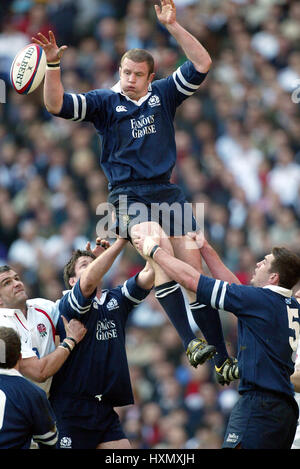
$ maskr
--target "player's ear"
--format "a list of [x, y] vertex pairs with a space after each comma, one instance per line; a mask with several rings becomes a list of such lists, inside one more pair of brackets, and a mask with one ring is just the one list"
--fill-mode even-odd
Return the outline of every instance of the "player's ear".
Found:
[[71, 277], [70, 276], [69, 281], [70, 288], [74, 288], [73, 287], [76, 283], [77, 281], [75, 277]]
[[279, 283], [279, 274], [274, 272], [270, 274], [269, 280], [272, 285], [278, 285]]
[[149, 77], [149, 82], [152, 82], [155, 76], [155, 73], [154, 72], [150, 74]]

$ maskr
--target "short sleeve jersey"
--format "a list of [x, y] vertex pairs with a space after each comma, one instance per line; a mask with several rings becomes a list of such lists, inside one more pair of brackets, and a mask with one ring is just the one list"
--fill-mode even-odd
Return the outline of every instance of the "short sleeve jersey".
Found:
[[30, 382], [25, 378], [15, 369], [0, 369], [0, 449], [29, 449], [32, 439], [45, 447], [54, 446], [57, 440], [57, 433], [54, 414], [48, 400], [45, 392], [33, 383]]
[[294, 395], [293, 387], [290, 381], [290, 377], [294, 369], [294, 360], [297, 348], [299, 335], [299, 303], [292, 296], [292, 291], [287, 289], [274, 286], [259, 287], [230, 284], [223, 281], [212, 279], [201, 275], [198, 285], [197, 294], [197, 300], [214, 308], [233, 313], [238, 319], [238, 363], [241, 377], [239, 387], [240, 392], [249, 390], [256, 386], [262, 388], [284, 393], [290, 395]]
[[[22, 358], [29, 358], [35, 356], [42, 358], [55, 350], [55, 332], [57, 323], [59, 316], [58, 303], [41, 298], [27, 300], [27, 319], [24, 315], [21, 310], [17, 310], [4, 308], [0, 308], [0, 326], [11, 327], [21, 336], [21, 348]], [[48, 393], [52, 378], [51, 377], [43, 383], [36, 383]]]
[[50, 392], [50, 400], [58, 398], [62, 395], [76, 396], [76, 398], [85, 397], [95, 397], [114, 406], [133, 404], [133, 398], [125, 346], [125, 325], [129, 314], [133, 307], [137, 305], [148, 295], [149, 291], [141, 288], [136, 282], [136, 277], [131, 277], [123, 285], [110, 290], [103, 291], [100, 299], [94, 294], [89, 298], [84, 297], [80, 288], [80, 279], [72, 289], [67, 292], [60, 301], [59, 309], [61, 314], [69, 320], [73, 318], [80, 319], [87, 329], [85, 337], [75, 348], [68, 359], [61, 368], [54, 376]]
[[147, 95], [136, 101], [130, 99], [122, 93], [119, 83], [109, 90], [100, 89], [81, 94], [69, 93], [64, 94], [62, 110], [57, 116], [76, 121], [87, 121], [93, 123], [100, 137], [101, 143], [101, 150], [100, 163], [111, 187], [126, 181], [163, 178], [169, 180], [176, 158], [175, 132], [173, 122], [177, 107], [187, 98], [196, 92], [206, 75], [198, 72], [191, 61], [187, 61], [171, 75], [166, 78], [154, 81], [149, 88]]

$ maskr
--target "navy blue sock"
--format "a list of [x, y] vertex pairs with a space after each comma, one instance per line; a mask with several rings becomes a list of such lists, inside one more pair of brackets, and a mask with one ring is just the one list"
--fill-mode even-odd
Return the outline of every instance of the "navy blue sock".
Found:
[[194, 320], [198, 326], [208, 344], [216, 346], [216, 353], [213, 358], [216, 366], [220, 367], [228, 357], [228, 353], [226, 347], [220, 318], [218, 310], [215, 309], [210, 306], [202, 305], [198, 301], [190, 304], [191, 310]]
[[178, 285], [175, 281], [171, 281], [155, 287], [155, 295], [157, 299], [165, 311], [178, 333], [183, 343], [185, 350], [187, 349], [189, 342], [195, 338], [195, 335], [192, 330], [189, 323], [185, 302], [183, 294], [179, 284]]

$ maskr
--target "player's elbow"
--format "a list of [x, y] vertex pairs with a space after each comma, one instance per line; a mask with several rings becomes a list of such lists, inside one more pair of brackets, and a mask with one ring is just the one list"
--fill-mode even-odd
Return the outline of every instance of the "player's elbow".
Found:
[[46, 110], [51, 114], [56, 115], [60, 113], [61, 109], [62, 106], [55, 106], [48, 103], [45, 103]]
[[42, 373], [38, 374], [34, 380], [35, 381], [38, 383], [43, 383], [51, 376], [46, 373]]
[[31, 380], [36, 382], [41, 383], [45, 382], [50, 376], [47, 372], [47, 358], [45, 357], [40, 359], [36, 356], [27, 358], [20, 360], [19, 370], [22, 375]]
[[34, 380], [39, 383], [43, 383], [49, 378], [53, 375], [49, 372], [47, 365], [47, 357], [45, 357], [40, 359], [39, 358], [38, 363], [35, 372], [35, 376]]
[[212, 60], [209, 54], [207, 52], [207, 55], [204, 62], [204, 65], [207, 70], [207, 71], [211, 68], [212, 64]]
[[44, 368], [42, 363], [39, 362], [42, 361], [38, 359], [38, 362], [31, 367], [30, 366], [30, 370], [28, 367], [24, 368], [20, 367], [20, 373], [26, 377], [27, 378], [35, 382], [39, 383], [43, 383], [51, 376], [48, 372], [47, 374], [46, 368]]
[[198, 72], [203, 73], [207, 73], [210, 69], [212, 64], [212, 60], [208, 53], [207, 56], [207, 57], [198, 64], [199, 65], [194, 68], [196, 68]]
[[82, 278], [80, 281], [80, 287], [82, 295], [86, 298], [88, 298], [92, 296], [92, 295], [95, 291], [96, 287], [97, 287], [93, 281], [89, 281], [89, 279], [87, 278], [83, 280]]

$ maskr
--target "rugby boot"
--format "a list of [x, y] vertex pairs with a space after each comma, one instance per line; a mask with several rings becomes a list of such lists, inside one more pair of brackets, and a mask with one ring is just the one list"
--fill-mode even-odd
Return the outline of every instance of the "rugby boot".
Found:
[[205, 340], [201, 339], [193, 339], [189, 344], [187, 349], [186, 354], [191, 365], [196, 368], [199, 364], [203, 364], [207, 360], [213, 357], [216, 352], [216, 348], [212, 345], [209, 345]]
[[225, 386], [223, 385], [228, 385], [233, 381], [239, 379], [239, 375], [238, 362], [236, 358], [230, 357], [225, 360], [225, 361], [222, 366], [218, 368], [219, 367], [215, 366], [216, 378], [217, 381], [220, 385]]

